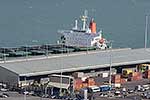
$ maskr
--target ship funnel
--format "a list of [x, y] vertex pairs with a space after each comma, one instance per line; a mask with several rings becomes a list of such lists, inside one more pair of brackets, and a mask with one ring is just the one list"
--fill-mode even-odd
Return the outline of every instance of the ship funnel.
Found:
[[92, 17], [89, 27], [91, 29], [91, 33], [96, 33], [96, 23]]

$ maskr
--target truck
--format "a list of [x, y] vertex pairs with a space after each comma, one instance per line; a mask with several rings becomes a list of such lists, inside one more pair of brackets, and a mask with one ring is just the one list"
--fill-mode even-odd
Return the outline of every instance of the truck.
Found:
[[139, 72], [145, 72], [146, 70], [150, 70], [150, 64], [139, 64], [141, 65], [137, 65], [137, 68]]
[[98, 88], [100, 88], [100, 92], [109, 91], [113, 88], [109, 85], [102, 85]]
[[124, 78], [128, 78], [128, 75], [131, 73], [133, 73], [133, 70], [131, 69], [123, 69], [122, 72], [122, 77]]

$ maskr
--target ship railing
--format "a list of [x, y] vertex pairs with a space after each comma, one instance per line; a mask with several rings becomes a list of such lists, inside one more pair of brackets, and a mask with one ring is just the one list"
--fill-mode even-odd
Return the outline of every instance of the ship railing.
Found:
[[59, 30], [56, 32], [61, 33], [70, 33], [72, 31], [70, 30]]

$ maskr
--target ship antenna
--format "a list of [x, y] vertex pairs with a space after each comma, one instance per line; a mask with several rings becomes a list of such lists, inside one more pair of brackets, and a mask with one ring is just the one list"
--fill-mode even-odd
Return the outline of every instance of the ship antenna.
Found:
[[81, 19], [83, 21], [83, 25], [82, 30], [84, 30], [85, 32], [86, 28], [86, 23], [88, 16], [88, 11], [86, 10], [85, 9], [84, 14]]

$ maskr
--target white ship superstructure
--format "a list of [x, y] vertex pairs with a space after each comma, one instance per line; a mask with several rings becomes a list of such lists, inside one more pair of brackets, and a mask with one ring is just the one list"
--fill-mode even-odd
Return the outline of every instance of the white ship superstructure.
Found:
[[89, 25], [87, 25], [87, 17], [88, 19], [86, 12], [85, 15], [81, 17], [82, 23], [83, 21], [82, 28], [78, 28], [78, 22], [79, 21], [75, 20], [75, 24], [74, 28], [73, 28], [70, 30], [63, 30], [58, 32], [61, 33], [61, 42], [65, 44], [63, 45], [70, 46], [85, 47], [96, 47], [100, 49], [106, 49], [107, 47], [106, 43], [106, 39], [102, 36], [102, 31], [96, 32], [96, 23], [93, 18], [91, 20]]

